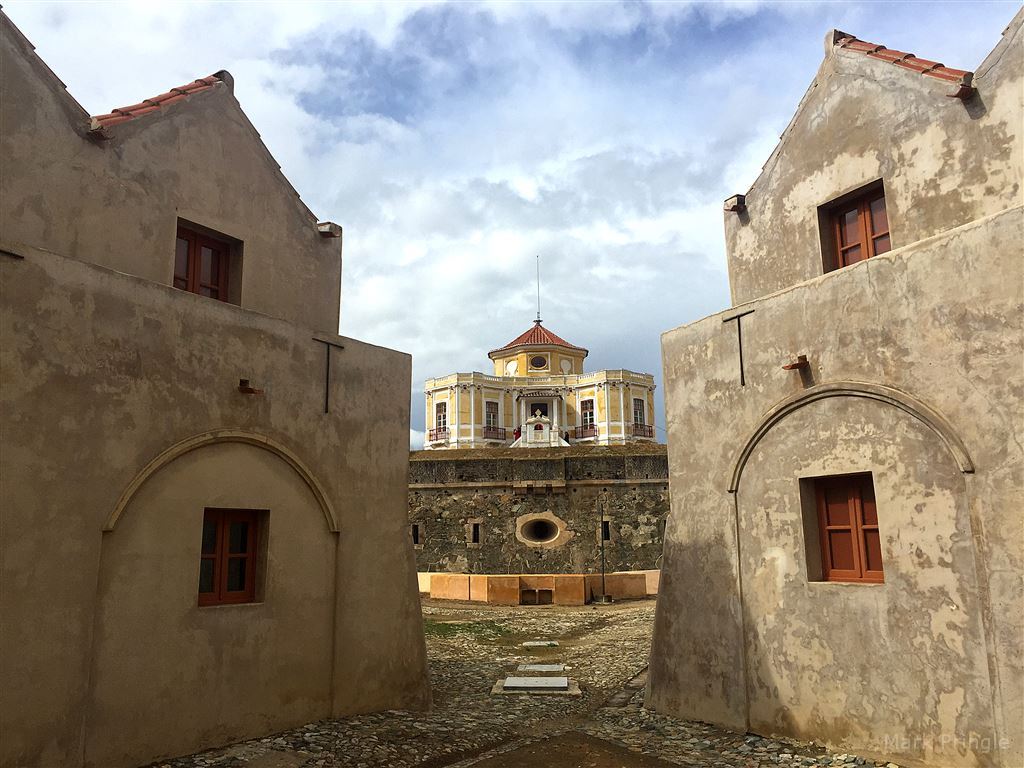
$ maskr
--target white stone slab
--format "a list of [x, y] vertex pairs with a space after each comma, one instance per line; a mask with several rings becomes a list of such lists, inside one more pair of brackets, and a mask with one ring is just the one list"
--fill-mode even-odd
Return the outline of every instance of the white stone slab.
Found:
[[522, 673], [559, 673], [565, 671], [565, 664], [520, 664], [517, 668], [517, 672]]
[[505, 678], [497, 680], [491, 691], [491, 695], [526, 696], [563, 696], [578, 697], [582, 696], [582, 691], [577, 680], [569, 678], [567, 688], [505, 688]]
[[526, 641], [522, 643], [523, 647], [531, 648], [546, 647], [558, 647], [560, 642], [553, 640], [544, 640], [542, 641]]
[[568, 690], [569, 684], [568, 678], [564, 676], [552, 677], [526, 677], [510, 676], [505, 679], [503, 686], [503, 690]]

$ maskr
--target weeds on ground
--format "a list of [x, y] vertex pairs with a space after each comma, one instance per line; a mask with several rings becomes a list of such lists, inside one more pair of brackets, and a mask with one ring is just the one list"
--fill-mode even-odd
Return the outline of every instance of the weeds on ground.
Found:
[[495, 642], [508, 633], [507, 629], [497, 621], [488, 620], [474, 621], [476, 620], [462, 621], [440, 620], [424, 618], [424, 632], [427, 637], [448, 638], [461, 634], [469, 635], [479, 640], [487, 642]]

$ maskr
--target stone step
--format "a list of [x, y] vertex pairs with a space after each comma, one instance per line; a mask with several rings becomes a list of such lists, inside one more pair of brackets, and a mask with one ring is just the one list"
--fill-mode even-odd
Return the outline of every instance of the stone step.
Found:
[[566, 691], [569, 687], [569, 679], [564, 676], [530, 677], [508, 676], [503, 683], [503, 690], [529, 691], [533, 690], [550, 691]]
[[491, 695], [535, 696], [544, 695], [579, 697], [583, 694], [578, 681], [564, 676], [550, 677], [540, 677], [508, 676], [497, 680], [491, 690]]
[[558, 663], [553, 664], [519, 664], [516, 671], [519, 673], [542, 674], [551, 674], [564, 672], [566, 668], [564, 664]]

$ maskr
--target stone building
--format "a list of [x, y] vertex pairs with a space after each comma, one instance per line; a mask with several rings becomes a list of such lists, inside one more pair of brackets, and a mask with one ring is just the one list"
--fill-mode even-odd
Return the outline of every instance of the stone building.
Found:
[[617, 369], [585, 373], [582, 365], [589, 351], [569, 343], [544, 327], [538, 317], [533, 326], [511, 342], [489, 353], [495, 373], [458, 373], [426, 380], [426, 450], [491, 447], [547, 448], [574, 445], [618, 445], [655, 440], [654, 405], [654, 381], [652, 375]]
[[663, 335], [672, 504], [653, 645], [648, 704], [660, 711], [761, 733], [812, 739], [870, 756], [929, 766], [1024, 766], [1022, 546], [1024, 458], [1017, 432], [1024, 421], [1022, 131], [1022, 14], [1018, 13], [991, 54], [972, 74], [832, 31], [825, 40], [825, 59], [779, 144], [748, 193], [728, 199], [724, 213], [733, 308]]
[[409, 492], [409, 522], [419, 571], [479, 574], [599, 574], [603, 548], [606, 571], [658, 569], [668, 497], [666, 447], [656, 442], [653, 414], [654, 379], [650, 374], [614, 369], [585, 374], [583, 364], [589, 351], [566, 341], [543, 326], [539, 316], [531, 328], [511, 342], [489, 353], [495, 374], [461, 373], [426, 381], [427, 436], [424, 451], [412, 453]]
[[0, 365], [0, 486], [2, 579], [0, 583], [0, 766], [22, 768], [127, 767], [332, 716], [429, 705], [425, 652], [406, 515], [409, 356], [337, 335], [342, 247], [340, 227], [316, 220], [281, 173], [233, 96], [231, 76], [222, 71], [135, 105], [91, 119], [8, 19], [0, 13]]
[[411, 457], [409, 496], [410, 530], [420, 572], [442, 571], [481, 574], [600, 573], [602, 539], [607, 571], [649, 570], [659, 568], [664, 521], [668, 511], [667, 463], [664, 445], [645, 443], [626, 446], [581, 446], [528, 451], [505, 449], [414, 452]]

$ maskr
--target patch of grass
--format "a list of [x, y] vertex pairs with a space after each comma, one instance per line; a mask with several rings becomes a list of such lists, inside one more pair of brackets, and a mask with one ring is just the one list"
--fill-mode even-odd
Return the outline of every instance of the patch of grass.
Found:
[[470, 635], [484, 641], [493, 642], [498, 640], [509, 632], [500, 623], [490, 620], [472, 621], [448, 621], [425, 618], [424, 623], [424, 632], [427, 637], [450, 638], [460, 633]]

